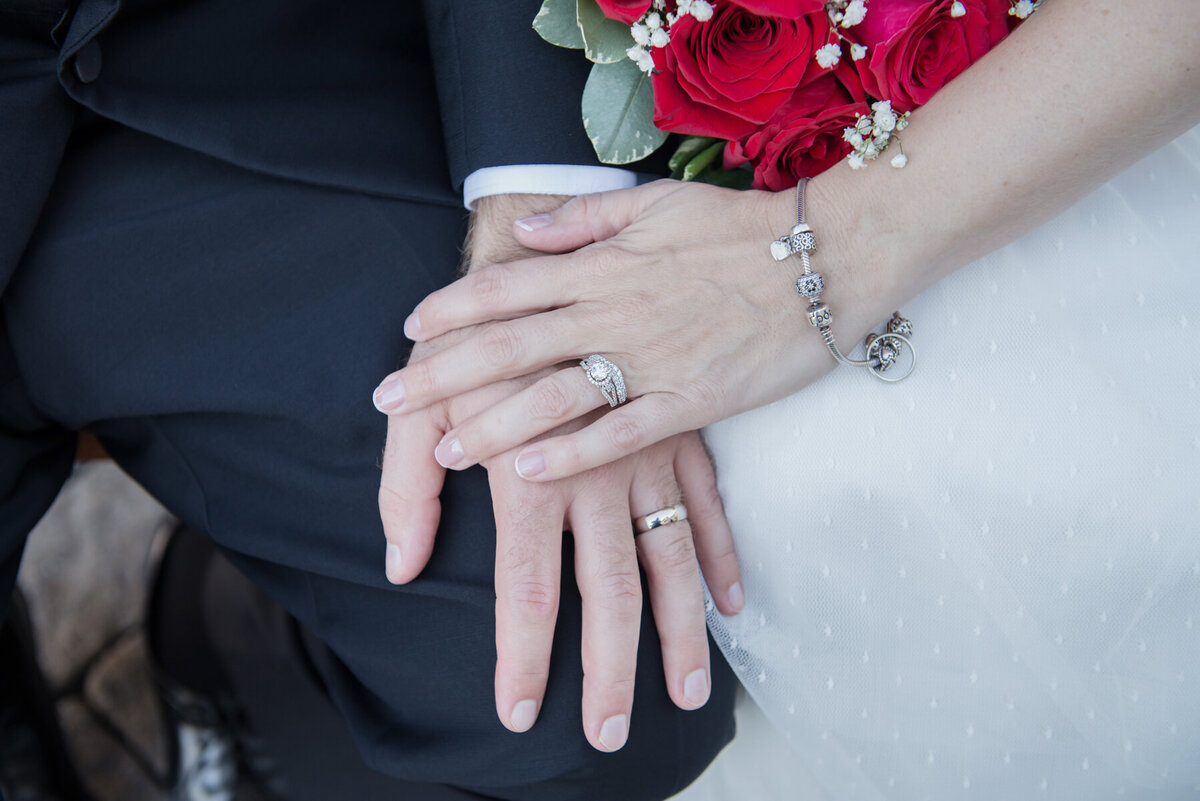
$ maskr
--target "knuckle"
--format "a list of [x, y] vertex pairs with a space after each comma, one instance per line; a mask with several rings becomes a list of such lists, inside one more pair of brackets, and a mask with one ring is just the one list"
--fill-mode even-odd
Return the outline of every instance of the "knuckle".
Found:
[[532, 389], [531, 412], [536, 418], [553, 419], [559, 419], [565, 416], [570, 408], [570, 402], [565, 391], [559, 383], [551, 378], [547, 378], [537, 383]]
[[494, 325], [481, 334], [480, 344], [481, 354], [486, 364], [493, 367], [506, 367], [511, 365], [516, 359], [520, 350], [519, 336], [512, 326], [504, 323]]
[[414, 396], [428, 398], [437, 396], [440, 384], [434, 365], [434, 360], [430, 359], [410, 364], [406, 369], [408, 374], [405, 380], [405, 389], [410, 397]]
[[529, 575], [512, 582], [505, 587], [503, 594], [498, 594], [498, 602], [505, 604], [525, 620], [544, 623], [553, 621], [557, 615], [559, 596], [558, 585], [547, 578]]
[[671, 577], [682, 577], [697, 573], [697, 558], [693, 539], [689, 532], [675, 535], [659, 549], [659, 554], [656, 560], [661, 568]]
[[474, 301], [484, 307], [491, 307], [499, 304], [505, 299], [510, 282], [509, 270], [502, 265], [493, 265], [475, 273], [470, 285], [471, 295]]
[[610, 423], [606, 430], [611, 445], [618, 450], [624, 452], [630, 452], [640, 449], [645, 435], [642, 425], [635, 419], [628, 416], [622, 416]]
[[616, 270], [618, 263], [609, 248], [591, 245], [578, 252], [576, 259], [580, 270], [587, 279], [599, 282], [610, 278]]
[[700, 379], [691, 383], [686, 391], [689, 402], [693, 407], [707, 412], [724, 408], [726, 396], [725, 388], [716, 382], [711, 380]]
[[642, 607], [642, 589], [638, 574], [634, 571], [622, 569], [605, 571], [597, 579], [598, 602], [601, 608], [620, 617], [631, 617], [639, 615]]

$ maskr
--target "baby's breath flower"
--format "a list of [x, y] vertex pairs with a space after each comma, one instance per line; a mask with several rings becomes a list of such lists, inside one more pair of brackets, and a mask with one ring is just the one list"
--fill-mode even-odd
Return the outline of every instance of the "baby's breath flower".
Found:
[[1018, 0], [1009, 10], [1009, 14], [1023, 20], [1028, 18], [1041, 4], [1041, 0]]
[[865, 19], [867, 9], [864, 0], [852, 0], [846, 6], [840, 21], [841, 27], [846, 28], [851, 27], [860, 23]]
[[850, 53], [853, 60], [856, 61], [860, 60], [866, 56], [867, 52], [867, 46], [855, 43], [850, 46]]
[[650, 38], [649, 28], [643, 22], [638, 22], [631, 25], [631, 33], [634, 40], [638, 45], [645, 45], [649, 44]]
[[[857, 115], [855, 125], [844, 129], [843, 138], [854, 150], [848, 157], [848, 162], [853, 169], [863, 169], [866, 161], [875, 159], [887, 149], [893, 140], [899, 141], [895, 133], [906, 127], [910, 112], [898, 115], [892, 108], [890, 101], [877, 101], [871, 105], [871, 115]], [[908, 163], [901, 150], [900, 154], [891, 160], [893, 166], [899, 168]]]
[[650, 42], [653, 47], [665, 47], [670, 41], [670, 37], [667, 31], [661, 27], [653, 31], [650, 37]]
[[900, 152], [891, 159], [891, 165], [895, 168], [900, 169], [906, 166], [908, 161], [907, 156], [902, 152]]
[[644, 17], [644, 22], [651, 30], [661, 28], [663, 24], [663, 19], [660, 13], [656, 11], [652, 11]]
[[690, 7], [690, 14], [699, 22], [704, 22], [712, 18], [713, 12], [712, 5], [706, 0], [693, 0]]
[[890, 132], [896, 129], [897, 122], [897, 118], [891, 107], [890, 101], [880, 101], [872, 104], [874, 123], [873, 128], [877, 136], [882, 132]]
[[966, 9], [961, 0], [955, 0], [951, 7], [950, 15], [954, 18], [959, 18], [966, 15]]
[[815, 56], [817, 62], [823, 69], [831, 69], [837, 65], [840, 59], [841, 53], [840, 45], [837, 43], [828, 43], [817, 49]]
[[630, 59], [636, 63], [640, 70], [646, 73], [652, 73], [654, 69], [654, 64], [653, 59], [649, 51], [642, 46], [636, 45], [626, 49], [626, 54]]

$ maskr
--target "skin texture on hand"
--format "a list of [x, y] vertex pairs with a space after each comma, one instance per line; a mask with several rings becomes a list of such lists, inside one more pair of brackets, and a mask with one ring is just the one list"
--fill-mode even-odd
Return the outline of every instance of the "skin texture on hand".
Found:
[[[704, 705], [709, 693], [709, 655], [700, 578], [701, 567], [719, 608], [730, 615], [742, 606], [738, 566], [709, 461], [696, 432], [667, 440], [608, 467], [564, 481], [532, 486], [515, 474], [513, 452], [483, 461], [492, 490], [497, 532], [497, 640], [496, 698], [498, 717], [512, 731], [525, 731], [535, 724], [546, 686], [558, 603], [563, 532], [569, 530], [575, 542], [576, 580], [582, 597], [584, 682], [582, 696], [585, 735], [598, 750], [613, 751], [624, 745], [630, 723], [642, 600], [639, 560], [647, 576], [651, 605], [661, 641], [667, 687], [674, 702], [685, 710]], [[439, 495], [445, 471], [434, 459], [434, 449], [447, 429], [529, 386], [537, 374], [492, 384], [423, 409], [418, 415], [390, 416], [379, 498], [387, 545], [386, 570], [389, 580], [400, 584], [417, 578], [432, 553], [440, 511]], [[541, 196], [493, 198], [473, 224], [468, 260], [472, 266], [520, 254], [509, 234], [515, 216], [563, 201]], [[689, 503], [689, 519], [633, 539], [631, 518], [677, 502], [682, 494]], [[410, 365], [449, 350], [475, 332], [468, 328], [415, 346]], [[560, 434], [579, 428], [583, 419], [560, 429]]]
[[[535, 481], [554, 480], [604, 463], [680, 431], [697, 428], [797, 391], [834, 365], [791, 286], [800, 271], [798, 258], [774, 264], [766, 247], [795, 222], [795, 191], [770, 194], [658, 181], [638, 188], [576, 198], [550, 214], [527, 217], [512, 231], [518, 241], [547, 255], [491, 267], [431, 295], [415, 309], [411, 333], [418, 339], [488, 320], [504, 321], [442, 355], [394, 376], [409, 392], [393, 413], [406, 413], [489, 380], [523, 374], [595, 351], [622, 368], [632, 401], [576, 433], [538, 441], [517, 456], [521, 475]], [[909, 299], [953, 270], [1030, 230], [1153, 149], [1200, 121], [1200, 5], [1192, 0], [1054, 0], [920, 109], [903, 135], [910, 165], [897, 171], [880, 162], [860, 173], [838, 166], [809, 184], [808, 217], [819, 242], [813, 268], [824, 274], [834, 330], [845, 350]], [[449, 432], [440, 449], [460, 452], [452, 466], [459, 469], [597, 408], [599, 396], [572, 372], [560, 371]], [[502, 417], [515, 425], [499, 434], [492, 424]]]

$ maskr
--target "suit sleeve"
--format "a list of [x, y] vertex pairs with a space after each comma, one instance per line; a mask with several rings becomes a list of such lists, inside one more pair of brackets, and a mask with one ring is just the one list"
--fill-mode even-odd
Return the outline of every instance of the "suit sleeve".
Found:
[[[423, 0], [451, 178], [456, 189], [461, 189], [466, 176], [480, 168], [518, 164], [600, 165], [582, 124], [580, 101], [591, 64], [580, 51], [557, 47], [545, 41], [532, 29], [532, 21], [542, 3], [537, 0]], [[638, 164], [631, 169], [656, 172], [656, 167]]]

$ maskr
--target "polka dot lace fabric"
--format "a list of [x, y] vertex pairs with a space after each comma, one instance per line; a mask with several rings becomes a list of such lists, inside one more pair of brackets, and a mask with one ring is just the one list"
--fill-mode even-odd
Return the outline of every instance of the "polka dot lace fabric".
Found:
[[1200, 128], [1140, 163], [1036, 232], [956, 273], [905, 306], [922, 344], [919, 370], [903, 384], [886, 387], [844, 368], [788, 399], [707, 429], [745, 575], [746, 611], [730, 620], [710, 609], [710, 628], [750, 694], [791, 747], [790, 760], [769, 769], [806, 775], [814, 799], [1200, 799]]

